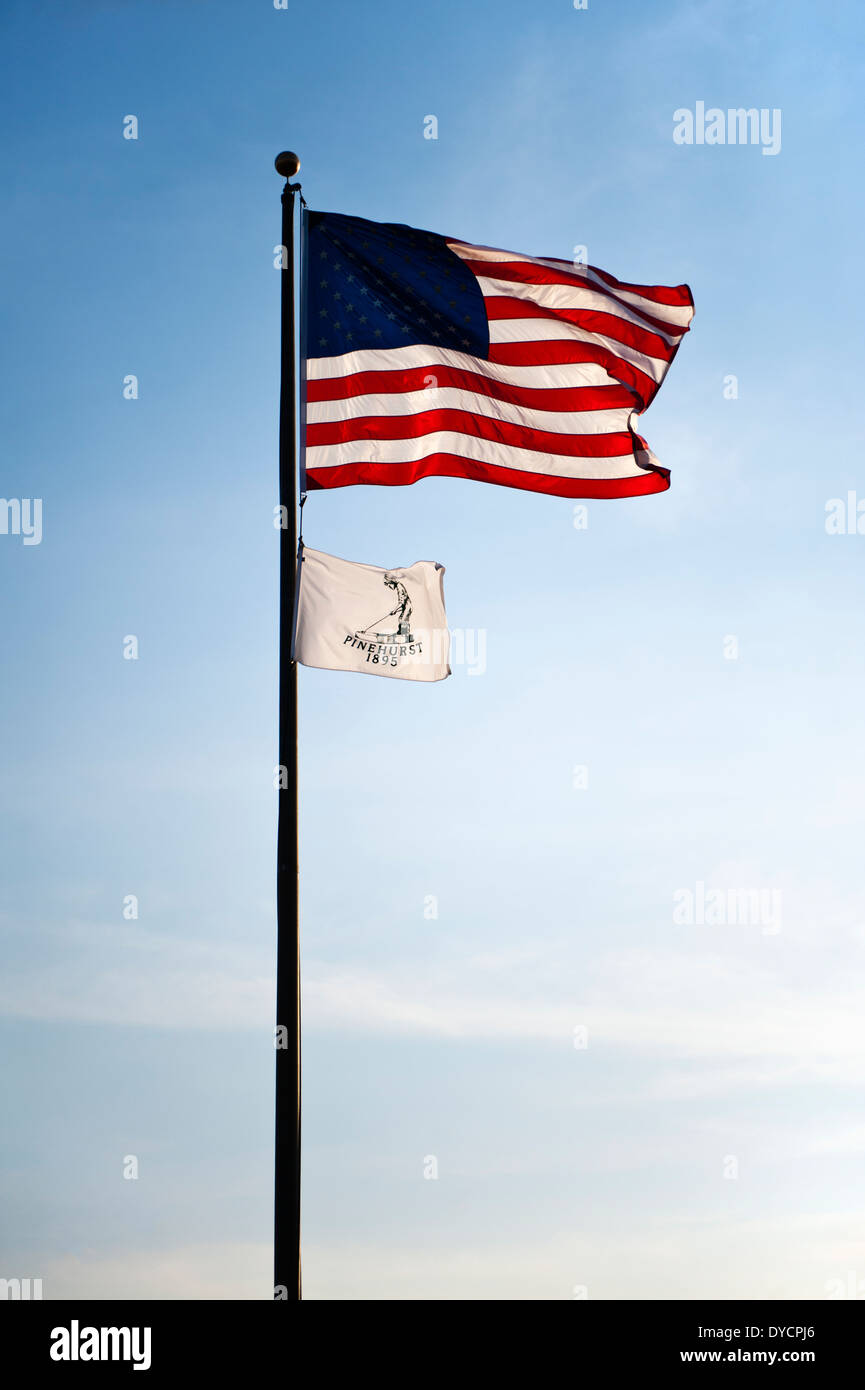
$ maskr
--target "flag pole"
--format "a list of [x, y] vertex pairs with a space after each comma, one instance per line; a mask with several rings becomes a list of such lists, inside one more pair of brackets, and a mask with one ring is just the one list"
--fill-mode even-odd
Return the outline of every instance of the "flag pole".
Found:
[[301, 184], [289, 182], [301, 167], [298, 156], [284, 151], [275, 158], [276, 171], [287, 180], [282, 191], [281, 272], [281, 365], [279, 427], [280, 565], [279, 670], [279, 753], [277, 857], [277, 898], [275, 1162], [274, 1225], [274, 1299], [301, 1299], [300, 1229], [300, 1143], [301, 1117], [298, 851], [297, 668], [292, 656], [296, 576], [297, 519], [296, 479], [297, 475], [294, 235], [295, 199]]

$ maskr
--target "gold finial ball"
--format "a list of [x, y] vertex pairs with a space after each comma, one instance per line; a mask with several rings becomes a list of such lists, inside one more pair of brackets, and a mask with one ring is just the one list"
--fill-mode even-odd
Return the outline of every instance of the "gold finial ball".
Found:
[[287, 179], [291, 178], [300, 170], [300, 158], [293, 152], [289, 151], [285, 151], [278, 154], [274, 162], [276, 170], [279, 174]]

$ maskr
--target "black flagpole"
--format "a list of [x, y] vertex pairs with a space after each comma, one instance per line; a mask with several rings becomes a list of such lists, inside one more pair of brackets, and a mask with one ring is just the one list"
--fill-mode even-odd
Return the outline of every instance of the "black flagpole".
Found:
[[292, 152], [282, 152], [275, 160], [276, 171], [287, 180], [282, 193], [281, 362], [279, 431], [280, 549], [279, 703], [279, 768], [277, 868], [276, 1065], [274, 1242], [274, 1299], [301, 1299], [300, 1232], [300, 1008], [298, 870], [297, 668], [291, 654], [295, 603], [297, 527], [296, 479], [297, 475], [294, 250], [294, 204], [301, 185], [288, 182], [300, 169], [300, 159]]

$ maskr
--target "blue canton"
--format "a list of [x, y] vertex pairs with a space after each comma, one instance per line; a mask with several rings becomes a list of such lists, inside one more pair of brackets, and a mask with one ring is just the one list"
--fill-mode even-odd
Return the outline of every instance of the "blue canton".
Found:
[[489, 328], [481, 289], [475, 276], [448, 246], [444, 237], [398, 224], [384, 224], [346, 215], [314, 212], [308, 213], [307, 274], [307, 325], [306, 348], [308, 357], [333, 356], [352, 351], [426, 344], [487, 358], [489, 348]]

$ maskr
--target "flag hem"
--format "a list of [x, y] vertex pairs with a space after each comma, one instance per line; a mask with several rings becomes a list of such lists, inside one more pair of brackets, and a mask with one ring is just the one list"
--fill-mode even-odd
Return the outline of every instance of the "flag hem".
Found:
[[611, 499], [652, 494], [668, 490], [670, 486], [669, 470], [654, 464], [643, 475], [611, 479], [566, 478], [558, 475], [541, 474], [473, 461], [463, 456], [444, 453], [433, 453], [422, 459], [402, 464], [353, 463], [308, 471], [307, 486], [310, 491], [323, 490], [353, 485], [387, 486], [409, 485], [429, 477], [450, 477], [565, 498]]

